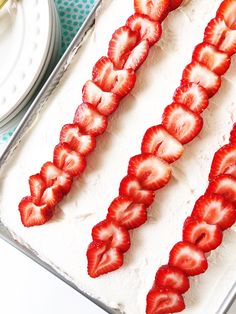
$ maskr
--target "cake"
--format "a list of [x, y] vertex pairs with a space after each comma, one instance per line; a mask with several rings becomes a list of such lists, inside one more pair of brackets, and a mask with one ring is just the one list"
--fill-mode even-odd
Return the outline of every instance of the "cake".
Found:
[[[93, 65], [102, 55], [106, 55], [108, 44], [114, 30], [124, 24], [133, 11], [133, 0], [107, 0], [102, 3], [97, 16], [95, 26], [87, 37], [60, 83], [49, 99], [43, 111], [22, 141], [11, 160], [1, 174], [1, 194], [0, 198], [1, 220], [19, 242], [34, 250], [40, 258], [48, 263], [82, 290], [110, 307], [127, 314], [145, 314], [146, 297], [159, 266], [167, 262], [170, 248], [181, 239], [183, 221], [190, 213], [197, 198], [204, 193], [208, 183], [208, 175], [213, 154], [221, 146], [225, 144], [233, 123], [236, 119], [235, 109], [235, 90], [236, 78], [234, 74], [235, 62], [233, 57], [230, 69], [222, 80], [222, 87], [215, 97], [211, 99], [210, 105], [203, 115], [204, 125], [202, 132], [195, 140], [186, 146], [184, 156], [173, 165], [173, 177], [169, 185], [159, 192], [154, 203], [150, 209], [147, 223], [140, 228], [131, 232], [132, 246], [126, 255], [123, 267], [116, 271], [95, 279], [88, 277], [86, 252], [91, 239], [91, 228], [105, 218], [108, 206], [117, 193], [120, 181], [126, 173], [129, 158], [139, 153], [141, 139], [146, 129], [153, 125], [160, 123], [163, 110], [171, 101], [173, 93], [180, 81], [184, 67], [190, 62], [194, 46], [202, 41], [204, 30], [210, 19], [214, 17], [221, 0], [206, 1], [202, 0], [185, 2], [183, 6], [169, 15], [163, 24], [163, 35], [161, 41], [151, 49], [146, 61], [137, 73], [137, 81], [135, 87], [112, 116], [106, 133], [99, 138], [96, 149], [87, 160], [87, 168], [82, 177], [75, 182], [71, 191], [59, 205], [53, 219], [44, 225], [26, 229], [21, 223], [17, 205], [22, 197], [29, 194], [28, 179], [30, 175], [38, 172], [42, 164], [51, 158], [54, 146], [57, 144], [61, 126], [73, 120], [74, 112], [81, 101], [81, 91], [85, 81], [90, 78]], [[236, 235], [233, 228], [225, 233], [223, 245], [209, 255], [209, 270], [203, 275], [191, 280], [191, 290], [185, 295], [186, 307], [185, 313], [215, 313], [232, 284], [236, 258], [234, 246]]]

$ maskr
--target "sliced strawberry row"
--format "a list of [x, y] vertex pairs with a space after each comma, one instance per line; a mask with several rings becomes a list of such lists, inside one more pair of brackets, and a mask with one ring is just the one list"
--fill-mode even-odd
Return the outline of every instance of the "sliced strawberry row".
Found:
[[[81, 175], [86, 168], [86, 156], [94, 150], [96, 145], [96, 137], [104, 133], [108, 125], [108, 118], [117, 108], [122, 98], [129, 94], [136, 82], [136, 71], [146, 59], [150, 48], [159, 40], [162, 32], [161, 22], [169, 12], [180, 4], [173, 0], [170, 8], [168, 0], [160, 0], [156, 2], [135, 0], [135, 14], [129, 17], [125, 25], [115, 31], [109, 43], [108, 56], [101, 57], [93, 67], [92, 80], [88, 80], [85, 84], [82, 91], [82, 102], [76, 110], [73, 123], [64, 125], [60, 134], [60, 142], [54, 149], [53, 163], [49, 161], [43, 165], [40, 173], [30, 177], [29, 181], [31, 196], [24, 198], [19, 205], [22, 223], [28, 227], [43, 224], [53, 216], [54, 208], [70, 190], [73, 178]], [[128, 176], [130, 191], [136, 190], [136, 196], [140, 203], [131, 204], [126, 208], [122, 205], [118, 214], [111, 210], [110, 215], [122, 220], [124, 225], [129, 228], [137, 227], [146, 220], [146, 207], [142, 201], [146, 198], [146, 203], [149, 204], [153, 201], [154, 195], [152, 191], [148, 191], [142, 188], [139, 181]], [[155, 187], [157, 181], [151, 179], [157, 174], [153, 173], [149, 175], [145, 182]], [[124, 184], [123, 191], [124, 197], [130, 194], [127, 184]], [[92, 252], [97, 247], [101, 250], [105, 248], [99, 241], [99, 245], [92, 245]]]
[[[208, 107], [209, 99], [217, 92], [221, 85], [221, 75], [227, 71], [231, 61], [229, 51], [233, 45], [234, 41], [225, 41], [224, 36], [232, 37], [233, 30], [228, 28], [224, 22], [224, 32], [221, 28], [223, 37], [217, 38], [219, 29], [211, 26], [218, 21], [219, 17], [223, 19], [221, 15], [215, 18], [207, 27], [205, 33], [206, 41], [196, 46], [193, 53], [192, 62], [184, 69], [181, 82], [181, 86], [177, 88], [173, 97], [173, 103], [165, 108], [162, 118], [162, 124], [149, 128], [142, 139], [141, 154], [130, 158], [127, 175], [120, 182], [119, 195], [111, 204], [108, 210], [107, 219], [112, 219], [127, 230], [141, 226], [147, 220], [147, 207], [154, 203], [155, 191], [163, 187], [169, 182], [171, 175], [171, 169], [169, 164], [179, 159], [183, 153], [183, 145], [193, 140], [200, 132], [203, 126], [203, 120], [200, 114]], [[210, 183], [207, 193], [221, 195], [229, 201], [226, 206], [225, 201], [217, 200], [215, 209], [213, 199], [208, 213], [200, 213], [209, 217], [207, 222], [197, 215], [186, 220], [183, 237], [185, 247], [181, 248], [181, 252], [185, 252], [183, 259], [187, 256], [186, 264], [189, 262], [189, 275], [198, 274], [199, 261], [206, 261], [203, 252], [207, 252], [219, 246], [222, 240], [222, 228], [209, 222], [215, 220], [208, 216], [215, 211], [219, 211], [219, 207], [225, 206], [225, 214], [229, 214], [228, 220], [224, 216], [216, 218], [226, 227], [230, 226], [234, 215], [230, 204], [236, 204], [236, 199], [234, 199], [236, 185], [232, 176], [236, 174], [235, 149], [231, 148], [230, 152], [226, 155], [216, 157], [218, 165], [214, 165], [211, 176], [217, 175], [221, 172], [223, 177], [218, 177]], [[136, 14], [128, 19], [127, 24], [134, 32], [139, 30], [141, 41], [148, 40], [150, 45], [153, 38], [158, 37], [158, 29], [155, 21], [165, 15], [164, 5], [166, 1], [143, 1], [135, 1], [136, 9]], [[117, 56], [108, 56], [115, 62], [122, 62], [116, 67], [126, 67], [125, 63], [131, 57], [130, 51], [134, 47], [130, 44], [130, 48], [126, 49]], [[112, 40], [118, 45], [127, 31], [126, 27], [121, 33], [120, 29]], [[156, 4], [163, 3], [161, 14], [156, 8]], [[150, 21], [145, 21], [145, 15], [151, 17]], [[174, 2], [168, 5], [178, 6], [178, 2]], [[200, 264], [200, 268], [205, 270], [204, 265]], [[193, 260], [189, 258], [193, 252]], [[193, 268], [196, 261], [196, 270]], [[105, 274], [100, 271], [98, 275]], [[96, 240], [92, 233], [93, 241]], [[187, 248], [185, 243], [190, 244]], [[233, 132], [231, 138], [235, 137]]]
[[[171, 313], [181, 312], [185, 307], [182, 295], [189, 289], [189, 284], [187, 276], [195, 276], [205, 272], [208, 266], [206, 258], [204, 254], [215, 249], [222, 243], [223, 235], [223, 231], [232, 226], [236, 221], [236, 178], [224, 172], [233, 165], [230, 164], [236, 160], [234, 153], [235, 146], [232, 144], [226, 144], [215, 153], [209, 178], [210, 182], [205, 194], [199, 198], [196, 202], [193, 210], [191, 216], [186, 219], [183, 226], [183, 241], [174, 245], [170, 252], [168, 265], [161, 266], [157, 272], [153, 286], [147, 296], [147, 304], [146, 313]], [[235, 125], [231, 133], [235, 131]], [[166, 300], [165, 304], [162, 300]]]

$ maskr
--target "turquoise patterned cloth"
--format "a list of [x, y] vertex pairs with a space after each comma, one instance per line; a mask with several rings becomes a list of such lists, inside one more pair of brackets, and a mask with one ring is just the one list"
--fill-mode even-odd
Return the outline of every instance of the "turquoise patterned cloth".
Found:
[[[61, 25], [62, 42], [61, 51], [62, 55], [74, 37], [76, 33], [91, 10], [96, 0], [55, 0], [55, 1], [59, 16]], [[0, 135], [0, 149], [1, 151], [1, 146], [5, 144], [10, 138], [14, 131], [16, 126], [12, 128], [7, 132]]]

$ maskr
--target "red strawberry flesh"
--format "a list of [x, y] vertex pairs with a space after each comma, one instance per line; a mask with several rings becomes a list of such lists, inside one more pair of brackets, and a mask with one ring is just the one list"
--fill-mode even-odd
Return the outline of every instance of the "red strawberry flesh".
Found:
[[152, 127], [147, 130], [143, 138], [141, 147], [142, 153], [150, 153], [155, 155], [160, 158], [169, 163], [171, 163], [179, 159], [182, 155], [184, 150], [182, 144], [173, 136], [161, 125], [157, 125]]
[[171, 289], [164, 289], [156, 287], [156, 288], [150, 290], [147, 296], [147, 301], [146, 314], [167, 314], [180, 312], [184, 310], [185, 306], [184, 301], [182, 295], [175, 291]]
[[25, 227], [29, 227], [41, 225], [45, 224], [46, 222], [52, 218], [53, 214], [53, 212], [51, 208], [47, 205], [39, 205], [39, 206], [34, 204], [32, 198], [32, 197], [27, 196], [29, 197], [24, 197], [19, 204], [19, 210], [21, 218], [22, 223]]
[[151, 20], [162, 22], [169, 12], [169, 0], [134, 0], [134, 4], [135, 12], [140, 14], [144, 14], [148, 16]]
[[229, 174], [235, 177], [236, 179], [236, 145], [234, 144], [227, 144], [229, 145], [225, 145], [218, 150], [215, 154], [213, 160], [209, 177], [210, 181], [216, 177], [221, 174]]
[[207, 224], [217, 225], [223, 230], [224, 230], [232, 226], [236, 221], [236, 212], [235, 208], [232, 203], [226, 201], [224, 197], [220, 195], [216, 194], [210, 194], [210, 193], [200, 197], [195, 204], [194, 208], [191, 215], [198, 219], [204, 220]]
[[230, 134], [230, 140], [229, 138], [230, 143], [235, 144], [236, 144], [236, 123], [234, 123], [232, 130]]
[[233, 176], [225, 174], [221, 175], [220, 175], [214, 179], [210, 182], [206, 192], [207, 194], [210, 193], [214, 193], [222, 195], [226, 200], [232, 203], [233, 203], [234, 206], [236, 206], [236, 178], [233, 177]]
[[206, 91], [209, 97], [210, 97], [214, 96], [219, 89], [221, 85], [221, 80], [220, 76], [219, 76], [210, 70], [203, 64], [200, 64], [202, 63], [195, 61], [191, 61], [193, 62], [186, 66], [183, 72], [182, 79], [182, 84], [185, 84], [191, 82], [198, 84], [203, 87]]
[[182, 294], [186, 292], [190, 287], [188, 278], [183, 271], [182, 271], [178, 268], [168, 265], [162, 265], [158, 270], [155, 277], [155, 285], [161, 288], [173, 289], [174, 290]]
[[232, 29], [236, 29], [236, 4], [235, 0], [224, 0], [217, 11], [217, 15], [222, 16], [223, 16], [227, 26]]
[[166, 130], [172, 135], [180, 142], [183, 144], [185, 144], [193, 140], [200, 132], [202, 128], [203, 124], [203, 120], [200, 115], [193, 112], [185, 106], [177, 103], [173, 103], [165, 108], [162, 119], [162, 123]]
[[30, 175], [29, 181], [30, 191], [34, 204], [39, 205], [40, 203], [41, 198], [47, 186], [46, 185], [40, 174], [36, 174], [31, 176]]
[[208, 252], [217, 248], [222, 242], [223, 235], [221, 229], [218, 225], [215, 225], [209, 224], [202, 220], [191, 217], [188, 217], [185, 222], [184, 224], [183, 231], [183, 241], [189, 242], [194, 244], [204, 252]]
[[137, 204], [132, 202], [132, 200], [127, 197], [122, 196], [118, 196], [120, 197], [115, 198], [111, 204], [108, 209], [108, 213], [107, 218], [117, 221], [120, 225], [126, 228], [127, 230], [136, 228], [140, 226], [146, 222], [147, 218], [147, 209], [145, 205], [143, 204]]
[[89, 246], [87, 251], [88, 267], [88, 273], [90, 277], [95, 278], [107, 273], [115, 270], [119, 268], [123, 265], [123, 256], [119, 249], [115, 248], [107, 248], [107, 246], [105, 242], [101, 241], [93, 241]]
[[130, 237], [128, 232], [126, 228], [122, 227], [119, 223], [114, 221], [110, 219], [107, 219], [103, 221], [94, 226], [92, 230], [92, 236], [94, 241], [102, 241], [106, 242], [107, 248], [117, 248], [121, 250], [121, 252], [126, 252], [130, 247]]
[[189, 276], [193, 276], [198, 275], [205, 272], [208, 266], [208, 264], [205, 256], [202, 250], [198, 248], [193, 244], [186, 242], [178, 242], [178, 243], [174, 245], [174, 246], [170, 252], [169, 260], [169, 264], [182, 270], [185, 274]]
[[152, 190], [147, 190], [143, 188], [136, 177], [132, 175], [133, 176], [129, 175], [125, 177], [121, 180], [119, 191], [120, 196], [124, 196], [128, 197], [135, 203], [147, 205], [147, 206], [151, 205], [154, 200], [155, 194]]
[[141, 154], [135, 156], [130, 159], [128, 169], [128, 174], [137, 178], [143, 188], [152, 190], [156, 190], [161, 188], [167, 184], [170, 179], [171, 175], [171, 168], [169, 164], [152, 154]]

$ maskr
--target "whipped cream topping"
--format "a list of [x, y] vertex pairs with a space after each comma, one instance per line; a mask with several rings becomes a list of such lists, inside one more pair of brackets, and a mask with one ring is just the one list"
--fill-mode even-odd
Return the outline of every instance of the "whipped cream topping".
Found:
[[[74, 113], [81, 100], [81, 90], [86, 80], [91, 78], [92, 67], [101, 56], [106, 54], [109, 41], [114, 30], [124, 24], [126, 20], [133, 12], [133, 0], [105, 0], [100, 8], [94, 28], [78, 52], [57, 88], [47, 102], [46, 106], [37, 121], [24, 138], [8, 164], [1, 173], [0, 182], [1, 193], [0, 198], [1, 219], [16, 239], [36, 252], [41, 259], [47, 262], [64, 276], [72, 281], [81, 289], [109, 306], [127, 314], [145, 314], [146, 295], [151, 287], [158, 267], [168, 262], [168, 253], [172, 246], [181, 239], [183, 222], [192, 209], [197, 198], [204, 193], [208, 183], [208, 175], [214, 152], [227, 142], [232, 123], [236, 120], [236, 59], [232, 58], [232, 66], [223, 79], [221, 89], [215, 97], [211, 99], [209, 108], [204, 112], [204, 129], [192, 143], [185, 146], [185, 152], [182, 158], [173, 165], [173, 177], [168, 185], [157, 193], [155, 201], [150, 209], [147, 223], [136, 230], [131, 231], [132, 247], [125, 256], [124, 266], [115, 272], [93, 279], [88, 276], [86, 252], [88, 245], [91, 241], [91, 229], [95, 224], [104, 219], [110, 202], [117, 196], [120, 181], [126, 173], [129, 157], [140, 153], [140, 147], [143, 134], [148, 127], [160, 123], [163, 110], [172, 100], [173, 92], [179, 85], [183, 69], [191, 60], [191, 56], [194, 46], [202, 41], [204, 30], [209, 20], [213, 17], [222, 0], [190, 0], [179, 9], [171, 13], [163, 24], [163, 36], [160, 42], [152, 48], [147, 60], [138, 72], [136, 85], [128, 97], [122, 101], [119, 108], [110, 118], [107, 132], [98, 139], [96, 151], [88, 157], [88, 166], [82, 177], [77, 180], [68, 196], [59, 204], [54, 219], [45, 225], [28, 229], [21, 224], [18, 208], [18, 203], [22, 197], [29, 194], [28, 178], [39, 171], [43, 163], [52, 159], [54, 145], [58, 143], [60, 130], [63, 124], [72, 122]], [[191, 280], [191, 290], [185, 295], [186, 309], [183, 313], [197, 314], [202, 313], [214, 314], [232, 284], [236, 266], [236, 233], [232, 229], [225, 232], [223, 244], [209, 256], [209, 268], [206, 273]]]

